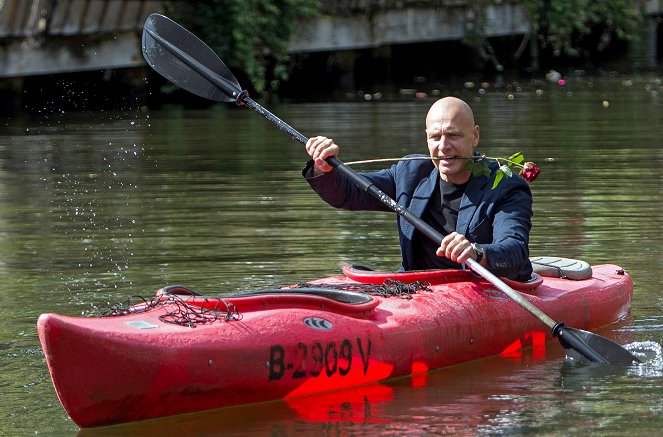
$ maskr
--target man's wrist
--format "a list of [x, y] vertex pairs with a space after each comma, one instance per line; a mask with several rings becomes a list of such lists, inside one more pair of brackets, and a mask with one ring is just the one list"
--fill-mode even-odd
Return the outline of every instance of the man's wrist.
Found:
[[472, 243], [471, 246], [475, 252], [475, 261], [479, 263], [481, 263], [482, 260], [485, 256], [485, 251], [482, 247], [482, 246], [477, 243]]

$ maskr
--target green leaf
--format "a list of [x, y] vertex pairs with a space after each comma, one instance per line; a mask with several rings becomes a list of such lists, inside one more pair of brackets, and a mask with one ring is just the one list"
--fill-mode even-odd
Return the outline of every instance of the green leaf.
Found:
[[503, 177], [504, 173], [502, 171], [498, 171], [495, 178], [494, 182], [491, 189], [495, 189], [496, 188]]
[[508, 177], [511, 177], [513, 173], [512, 172], [511, 168], [505, 165], [501, 165], [498, 171], [498, 175], [501, 173]]
[[471, 160], [466, 162], [465, 168], [472, 171], [472, 176], [477, 177], [484, 175], [490, 177], [490, 172], [488, 164], [482, 161], [475, 161]]
[[517, 152], [508, 159], [516, 164], [522, 164], [522, 163], [525, 159], [523, 154], [521, 152]]

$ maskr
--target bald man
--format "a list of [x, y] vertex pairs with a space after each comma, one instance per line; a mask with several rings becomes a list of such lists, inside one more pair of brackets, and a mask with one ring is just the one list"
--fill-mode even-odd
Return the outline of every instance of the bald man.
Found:
[[[474, 176], [465, 164], [473, 157], [479, 144], [480, 130], [474, 119], [472, 109], [463, 101], [454, 97], [446, 97], [434, 102], [426, 116], [426, 136], [430, 160], [404, 160], [386, 169], [361, 174], [381, 190], [411, 212], [445, 235], [443, 242], [433, 242], [399, 216], [398, 227], [402, 259], [401, 271], [464, 268], [464, 260], [472, 258], [497, 275], [520, 281], [528, 281], [532, 272], [528, 247], [532, 213], [532, 197], [528, 184], [520, 177], [505, 178], [492, 190], [497, 164], [491, 163], [491, 176]], [[330, 138], [319, 136], [309, 139], [305, 147], [311, 158], [303, 170], [303, 176], [320, 197], [332, 206], [349, 210], [392, 211], [389, 207], [362, 190], [326, 163], [325, 158], [339, 155], [341, 148]]]

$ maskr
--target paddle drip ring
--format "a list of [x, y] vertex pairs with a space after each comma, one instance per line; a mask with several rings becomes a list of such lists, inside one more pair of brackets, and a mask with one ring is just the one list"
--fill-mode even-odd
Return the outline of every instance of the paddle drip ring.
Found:
[[329, 288], [346, 291], [358, 292], [371, 295], [375, 295], [383, 297], [396, 297], [407, 300], [412, 299], [413, 295], [420, 291], [433, 292], [430, 288], [430, 283], [423, 281], [416, 281], [408, 284], [388, 278], [381, 284], [359, 283], [313, 283], [299, 282], [294, 288]]
[[[140, 296], [131, 296], [125, 302], [112, 305], [99, 317], [111, 317], [142, 313], [160, 307], [174, 307], [158, 317], [160, 321], [193, 328], [200, 324], [210, 323], [219, 320], [227, 322], [242, 319], [241, 315], [234, 304], [226, 302], [221, 299], [205, 299], [202, 305], [191, 305], [179, 296], [174, 294], [159, 296], [148, 300]], [[134, 299], [140, 299], [143, 303], [135, 303]]]

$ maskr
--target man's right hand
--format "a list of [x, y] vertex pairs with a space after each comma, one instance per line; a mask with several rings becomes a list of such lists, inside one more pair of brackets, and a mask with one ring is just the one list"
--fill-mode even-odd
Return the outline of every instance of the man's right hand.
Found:
[[322, 136], [317, 136], [309, 139], [306, 144], [306, 150], [313, 160], [314, 164], [313, 171], [314, 175], [318, 175], [329, 172], [333, 169], [325, 160], [329, 157], [333, 157], [338, 156], [340, 152], [340, 148], [334, 143], [332, 139]]

